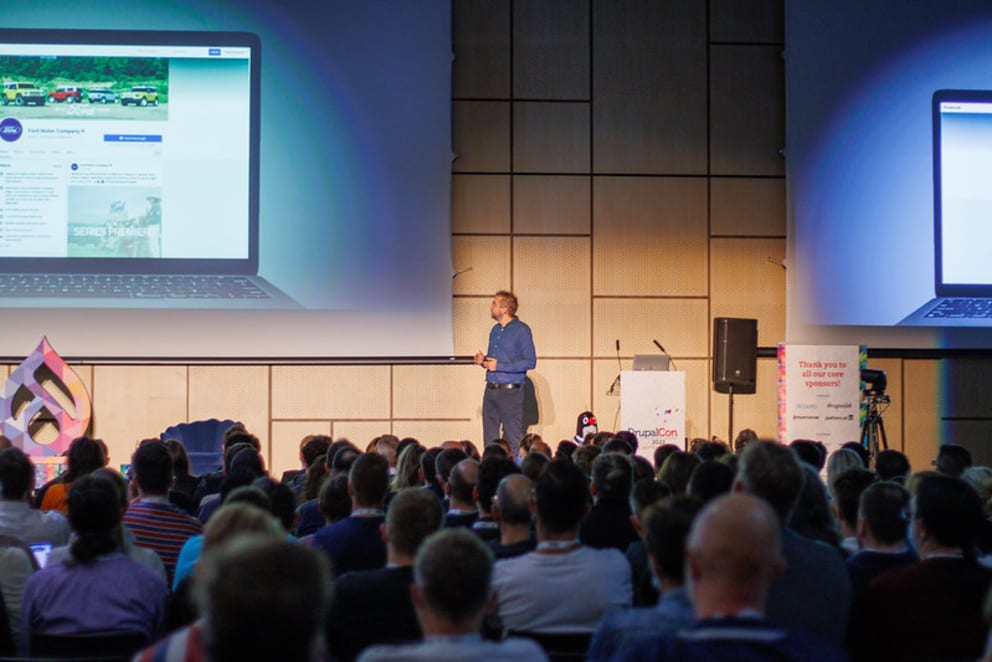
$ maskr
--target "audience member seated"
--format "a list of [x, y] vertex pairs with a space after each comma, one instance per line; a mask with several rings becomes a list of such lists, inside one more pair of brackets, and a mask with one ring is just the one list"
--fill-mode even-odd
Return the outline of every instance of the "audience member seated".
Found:
[[493, 517], [499, 527], [499, 539], [491, 542], [490, 546], [496, 559], [514, 558], [533, 551], [537, 544], [534, 534], [531, 501], [532, 481], [521, 473], [506, 476], [498, 485], [492, 508]]
[[436, 459], [443, 449], [437, 448], [430, 448], [424, 452], [421, 458], [421, 472], [424, 478], [424, 487], [433, 492], [444, 505], [445, 497], [444, 488], [437, 479]]
[[352, 502], [352, 510], [348, 517], [335, 523], [324, 526], [314, 534], [313, 545], [323, 551], [330, 559], [334, 571], [337, 575], [356, 570], [368, 570], [382, 568], [386, 561], [386, 550], [378, 527], [384, 522], [383, 504], [388, 490], [389, 478], [388, 462], [383, 456], [367, 452], [356, 459], [350, 470], [348, 487]]
[[102, 445], [92, 438], [83, 436], [75, 439], [71, 442], [67, 453], [66, 470], [60, 475], [56, 481], [50, 484], [41, 496], [40, 507], [42, 511], [57, 511], [63, 513], [67, 513], [67, 497], [73, 481], [94, 471], [105, 466], [106, 457]]
[[434, 461], [436, 481], [442, 492], [442, 501], [443, 507], [447, 510], [449, 506], [449, 496], [450, 492], [449, 481], [452, 469], [460, 462], [469, 458], [457, 442], [450, 442], [451, 446], [447, 447], [442, 446], [442, 450], [437, 454]]
[[804, 476], [800, 493], [787, 522], [789, 529], [803, 537], [820, 541], [840, 550], [841, 538], [837, 523], [830, 505], [830, 498], [824, 485], [815, 469], [808, 464], [800, 463]]
[[389, 466], [389, 474], [391, 478], [395, 477], [397, 467], [399, 438], [391, 434], [385, 434], [376, 438], [373, 452], [375, 452], [386, 458]]
[[[549, 632], [592, 632], [607, 612], [632, 606], [630, 567], [625, 558], [617, 549], [594, 549], [581, 544], [578, 538], [579, 526], [588, 511], [588, 490], [586, 478], [574, 464], [564, 461], [551, 462], [536, 481], [534, 494], [537, 516], [537, 550], [531, 553], [496, 562], [493, 585], [498, 597], [497, 611], [505, 630], [536, 633]], [[581, 599], [575, 599], [577, 583], [581, 586]]]
[[68, 522], [60, 512], [44, 512], [31, 508], [34, 473], [34, 466], [29, 457], [19, 449], [11, 447], [0, 452], [0, 515], [0, 535], [13, 536], [28, 544], [37, 543], [50, 543], [54, 546], [61, 546], [68, 543], [70, 530]]
[[681, 451], [677, 451], [672, 453], [665, 459], [657, 475], [658, 480], [666, 484], [674, 496], [681, 496], [687, 493], [688, 485], [692, 472], [702, 462], [697, 455]]
[[399, 454], [397, 462], [397, 471], [391, 482], [390, 492], [398, 492], [410, 487], [420, 487], [424, 484], [421, 469], [421, 459], [425, 449], [417, 443], [407, 444]]
[[945, 443], [940, 446], [934, 464], [936, 471], [942, 474], [954, 477], [960, 477], [968, 467], [972, 466], [972, 458], [970, 452], [961, 445]]
[[325, 559], [312, 549], [283, 539], [274, 540], [267, 536], [250, 535], [236, 540], [205, 555], [196, 593], [197, 601], [203, 614], [203, 640], [206, 658], [214, 662], [239, 662], [251, 660], [278, 660], [282, 662], [310, 662], [317, 658], [323, 625], [331, 593], [330, 574]]
[[850, 580], [840, 549], [804, 537], [789, 529], [786, 524], [802, 490], [806, 474], [792, 448], [773, 442], [750, 443], [740, 458], [734, 490], [763, 498], [778, 516], [781, 527], [781, 547], [785, 562], [785, 572], [772, 584], [767, 601], [767, 614], [770, 619], [792, 629], [804, 630], [825, 635], [839, 644], [844, 641], [848, 623], [851, 597]]
[[474, 498], [476, 485], [478, 478], [479, 462], [472, 459], [465, 459], [456, 464], [450, 472], [447, 487], [449, 503], [444, 522], [444, 527], [463, 527], [470, 528], [478, 518], [479, 514]]
[[734, 481], [735, 471], [728, 465], [720, 461], [710, 460], [701, 463], [693, 470], [687, 488], [687, 494], [697, 497], [705, 504], [717, 497], [730, 492]]
[[743, 452], [743, 451], [749, 444], [758, 440], [758, 435], [753, 429], [745, 428], [740, 430], [733, 443], [733, 451], [738, 454]]
[[572, 456], [571, 460], [582, 472], [586, 477], [591, 479], [592, 471], [592, 467], [595, 460], [602, 451], [599, 447], [591, 444], [587, 444], [576, 449]]
[[811, 440], [805, 440], [799, 439], [791, 442], [789, 446], [794, 450], [801, 461], [813, 467], [818, 472], [822, 470], [826, 462], [826, 458], [821, 447]]
[[653, 463], [656, 475], [660, 472], [665, 460], [673, 453], [683, 451], [680, 447], [674, 444], [664, 444], [655, 448], [653, 454]]
[[249, 445], [233, 446], [230, 455], [230, 462], [226, 463], [227, 469], [218, 494], [205, 495], [196, 514], [198, 519], [203, 523], [207, 522], [213, 513], [233, 489], [252, 484], [256, 479], [267, 475], [260, 452]]
[[375, 646], [366, 650], [359, 659], [363, 662], [393, 661], [484, 660], [491, 662], [528, 662], [548, 659], [536, 642], [523, 639], [511, 638], [500, 642], [486, 641], [479, 634], [490, 592], [490, 578], [493, 572], [492, 556], [478, 537], [459, 527], [444, 530], [429, 537], [416, 556], [411, 596], [424, 637], [424, 642], [400, 646]]
[[165, 444], [157, 440], [148, 440], [140, 445], [132, 455], [131, 466], [137, 490], [137, 498], [131, 502], [123, 518], [123, 522], [133, 534], [137, 546], [149, 549], [157, 553], [165, 567], [170, 584], [174, 574], [177, 558], [183, 545], [189, 537], [202, 533], [202, 524], [196, 519], [183, 513], [169, 502], [167, 496], [172, 476], [172, 457]]
[[691, 524], [702, 504], [694, 497], [675, 497], [650, 506], [644, 514], [644, 531], [652, 575], [662, 591], [658, 605], [608, 613], [594, 635], [589, 652], [588, 660], [609, 660], [625, 643], [647, 635], [660, 635], [677, 631], [694, 623], [693, 608], [684, 584], [684, 550]]
[[604, 451], [594, 462], [590, 493], [593, 499], [593, 506], [587, 517], [581, 522], [579, 538], [583, 544], [596, 549], [613, 548], [625, 553], [630, 544], [640, 539], [631, 521], [632, 515], [630, 504], [630, 497], [632, 486], [632, 466], [626, 455], [615, 452]]
[[398, 493], [390, 504], [383, 530], [387, 551], [387, 567], [381, 569], [351, 572], [339, 576], [335, 582], [334, 598], [327, 621], [326, 640], [329, 651], [340, 662], [350, 662], [365, 648], [373, 644], [412, 642], [421, 640], [422, 635], [411, 598], [410, 588], [413, 583], [413, 562], [418, 549], [427, 537], [441, 528], [443, 513], [440, 503], [430, 491], [409, 488]]
[[897, 482], [903, 484], [911, 471], [911, 466], [907, 457], [902, 453], [896, 450], [888, 449], [879, 452], [875, 460], [875, 469], [879, 476], [880, 480]]
[[164, 620], [168, 589], [161, 577], [125, 556], [119, 548], [115, 532], [121, 521], [120, 499], [114, 485], [102, 477], [84, 476], [74, 480], [68, 503], [68, 517], [76, 538], [72, 546], [72, 559], [50, 564], [30, 577], [26, 585], [23, 604], [21, 637], [24, 651], [30, 653], [29, 641], [32, 635], [89, 635], [137, 633], [151, 640], [160, 630]]
[[877, 474], [866, 469], [853, 468], [839, 475], [834, 483], [835, 497], [831, 504], [833, 514], [836, 519], [842, 539], [841, 544], [842, 550], [849, 556], [858, 553], [860, 546], [857, 534], [858, 512], [861, 495], [870, 485], [878, 480]]
[[240, 444], [249, 444], [259, 451], [261, 450], [261, 444], [257, 437], [246, 430], [238, 423], [230, 427], [224, 432], [221, 450], [223, 454], [223, 465], [217, 470], [199, 477], [198, 484], [193, 496], [193, 509], [199, 509], [205, 496], [219, 493], [223, 479], [229, 464], [229, 450]]
[[540, 452], [534, 451], [526, 455], [520, 462], [520, 468], [523, 474], [535, 482], [537, 479], [546, 468], [551, 461], [549, 456]]
[[574, 442], [567, 440], [560, 440], [556, 448], [553, 459], [566, 459], [571, 460], [573, 454], [578, 447]]
[[860, 551], [848, 559], [847, 563], [852, 582], [852, 588], [855, 604], [867, 589], [873, 579], [887, 570], [915, 563], [919, 558], [909, 546], [907, 536], [910, 518], [910, 495], [901, 485], [887, 481], [874, 483], [865, 489], [860, 498], [857, 516], [856, 533]]
[[854, 468], [865, 469], [866, 465], [862, 462], [859, 454], [853, 450], [842, 448], [835, 451], [829, 456], [827, 464], [827, 474], [826, 485], [831, 498], [835, 497], [833, 485], [838, 476], [848, 470]]
[[852, 652], [859, 658], [868, 660], [973, 659], [982, 654], [988, 629], [982, 617], [982, 606], [992, 578], [992, 571], [979, 565], [974, 558], [975, 535], [983, 517], [980, 500], [972, 488], [959, 479], [944, 475], [925, 477], [919, 484], [912, 506], [912, 538], [921, 562], [890, 570], [876, 577], [864, 594], [863, 610], [871, 619], [854, 625], [859, 626], [852, 634]]
[[504, 477], [521, 472], [514, 462], [505, 456], [492, 456], [483, 459], [479, 465], [477, 479], [473, 494], [473, 498], [478, 510], [478, 517], [470, 528], [486, 543], [499, 540], [500, 536], [499, 524], [493, 517], [492, 511], [494, 498], [500, 482]]
[[860, 457], [863, 468], [867, 468], [870, 466], [871, 456], [867, 446], [863, 443], [856, 441], [850, 441], [843, 444], [841, 448], [853, 451]]
[[[779, 547], [781, 516], [760, 499], [744, 494], [734, 494], [717, 498], [706, 507], [692, 526], [686, 552], [686, 579], [692, 585], [692, 600], [696, 621], [692, 626], [677, 632], [631, 640], [611, 659], [630, 661], [795, 660], [839, 661], [847, 659], [838, 643], [812, 634], [783, 627], [765, 617], [765, 609], [770, 587], [784, 569]], [[763, 444], [753, 443], [745, 451], [745, 456], [754, 446]]]
[[602, 446], [602, 453], [618, 453], [628, 457], [633, 454], [633, 450], [627, 440], [615, 436]]
[[329, 448], [333, 441], [330, 436], [319, 434], [308, 434], [301, 439], [299, 451], [300, 469], [285, 471], [280, 479], [282, 483], [287, 484], [298, 498], [306, 486], [309, 470], [319, 458], [326, 457]]
[[699, 444], [694, 451], [695, 455], [703, 462], [719, 460], [723, 456], [729, 453], [730, 449], [725, 443], [718, 441], [709, 441]]
[[657, 603], [659, 594], [654, 585], [654, 577], [651, 571], [643, 538], [645, 533], [642, 516], [646, 508], [671, 495], [667, 486], [651, 477], [635, 481], [631, 492], [630, 503], [632, 514], [631, 521], [640, 538], [628, 546], [625, 555], [631, 567], [633, 602], [634, 607], [651, 606]]
[[173, 439], [168, 439], [164, 441], [173, 458], [173, 483], [169, 492], [169, 498], [172, 503], [188, 514], [196, 514], [193, 505], [193, 498], [199, 478], [190, 474], [190, 460], [187, 450], [180, 441]]
[[[346, 482], [352, 464], [362, 453], [348, 442], [341, 443], [340, 441], [332, 444], [326, 457], [326, 475], [330, 480], [342, 475]], [[319, 508], [320, 501], [319, 496], [326, 484], [326, 480], [321, 486], [316, 497], [300, 505], [297, 510], [297, 519], [296, 534], [301, 538], [312, 535], [320, 528], [328, 523]]]

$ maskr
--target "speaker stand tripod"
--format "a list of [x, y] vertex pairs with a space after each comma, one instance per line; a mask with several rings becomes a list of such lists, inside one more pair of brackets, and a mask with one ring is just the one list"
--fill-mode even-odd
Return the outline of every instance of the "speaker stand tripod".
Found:
[[728, 419], [729, 421], [727, 442], [730, 447], [733, 448], [734, 439], [733, 432], [734, 427], [733, 425], [734, 403], [734, 387], [732, 383], [728, 385], [728, 403], [729, 408]]

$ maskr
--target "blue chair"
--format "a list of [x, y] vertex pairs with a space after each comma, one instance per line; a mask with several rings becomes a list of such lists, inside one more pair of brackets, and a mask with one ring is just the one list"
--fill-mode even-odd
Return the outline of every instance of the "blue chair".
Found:
[[240, 422], [229, 420], [208, 419], [177, 424], [166, 429], [159, 437], [163, 441], [174, 439], [181, 442], [186, 449], [190, 459], [190, 474], [195, 475], [202, 475], [216, 470], [222, 466], [223, 460], [222, 446], [225, 432], [233, 426], [242, 426]]

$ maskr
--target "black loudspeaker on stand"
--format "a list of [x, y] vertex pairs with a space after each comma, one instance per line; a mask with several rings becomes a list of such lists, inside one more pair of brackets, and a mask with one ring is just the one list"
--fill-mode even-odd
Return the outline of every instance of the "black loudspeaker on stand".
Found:
[[756, 390], [757, 332], [757, 320], [740, 318], [713, 318], [713, 370], [712, 379], [715, 392], [729, 394], [729, 428], [727, 442], [732, 445], [734, 440], [733, 431], [733, 399], [735, 394], [754, 394]]

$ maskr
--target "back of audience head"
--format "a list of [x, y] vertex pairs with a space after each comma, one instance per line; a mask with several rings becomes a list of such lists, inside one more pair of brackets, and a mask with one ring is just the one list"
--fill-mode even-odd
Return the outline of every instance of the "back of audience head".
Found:
[[74, 480], [68, 495], [68, 520], [76, 536], [70, 550], [74, 560], [82, 564], [93, 562], [98, 556], [111, 552], [117, 548], [116, 530], [120, 523], [123, 512], [120, 506], [119, 494], [113, 484], [104, 477], [87, 475]]
[[248, 499], [246, 494], [246, 499], [224, 504], [215, 512], [204, 528], [203, 549], [204, 554], [215, 550], [229, 543], [235, 539], [250, 534], [259, 534], [274, 539], [286, 539], [286, 532], [267, 509]]
[[753, 429], [745, 428], [740, 430], [733, 444], [733, 451], [736, 453], [740, 453], [751, 443], [758, 440], [758, 435]]
[[330, 475], [341, 474], [348, 475], [354, 463], [362, 454], [359, 450], [349, 445], [341, 447], [331, 456], [329, 454], [330, 462]]
[[630, 501], [631, 510], [634, 517], [640, 521], [644, 510], [649, 506], [665, 498], [671, 496], [671, 492], [667, 485], [656, 481], [652, 476], [648, 478], [643, 478], [634, 482], [631, 492]]
[[869, 468], [871, 457], [869, 450], [863, 443], [856, 441], [850, 441], [843, 444], [840, 448], [850, 450], [858, 455], [862, 462], [862, 468]]
[[224, 433], [224, 446], [225, 450], [230, 448], [235, 445], [239, 444], [246, 443], [254, 447], [256, 451], [261, 451], [261, 444], [259, 439], [242, 427], [233, 426]]
[[570, 460], [578, 447], [573, 441], [567, 440], [561, 440], [556, 449], [553, 459], [566, 459]]
[[810, 465], [799, 462], [804, 478], [799, 495], [787, 521], [789, 527], [799, 534], [808, 538], [821, 541], [834, 546], [840, 545], [841, 538], [837, 523], [831, 510], [829, 496], [816, 470]]
[[534, 495], [540, 528], [551, 534], [563, 534], [576, 530], [588, 509], [589, 494], [587, 478], [574, 464], [562, 461], [550, 462], [535, 482]]
[[[105, 466], [106, 455], [100, 442], [90, 437], [84, 436], [75, 439], [71, 442], [67, 453], [66, 468], [65, 472], [60, 475], [61, 482], [70, 483], [80, 477]], [[170, 460], [170, 475], [171, 473], [171, 458]]]
[[945, 475], [956, 477], [960, 477], [966, 469], [972, 465], [972, 458], [970, 452], [962, 446], [955, 444], [942, 444], [939, 448], [934, 465], [937, 471]]
[[936, 471], [930, 470], [925, 470], [911, 473], [904, 482], [904, 485], [911, 495], [915, 495], [920, 482], [924, 479], [932, 476], [943, 475]]
[[789, 446], [794, 450], [801, 461], [811, 466], [819, 472], [824, 468], [826, 458], [819, 447], [813, 441], [809, 440], [798, 439], [791, 442]]
[[358, 457], [352, 465], [349, 474], [349, 491], [353, 498], [354, 504], [369, 507], [381, 507], [388, 491], [389, 483], [389, 467], [386, 458], [374, 453], [365, 453]]
[[857, 468], [862, 469], [866, 468], [859, 454], [849, 449], [842, 448], [835, 451], [829, 456], [827, 464], [827, 487], [831, 495], [834, 495], [833, 484], [839, 475], [850, 469]]
[[318, 508], [327, 523], [333, 523], [345, 519], [350, 515], [352, 508], [352, 502], [348, 490], [348, 476], [341, 473], [326, 480], [321, 488], [318, 498]]
[[256, 477], [260, 477], [266, 474], [263, 461], [261, 455], [256, 449], [250, 448], [245, 448], [234, 454], [231, 460], [229, 471], [234, 471], [239, 469], [243, 469], [250, 472]]
[[875, 459], [875, 469], [881, 480], [898, 482], [903, 483], [911, 470], [910, 462], [906, 456], [899, 451], [892, 449], [887, 449], [879, 452]]
[[961, 478], [980, 494], [986, 486], [992, 482], [992, 468], [985, 466], [970, 466], [962, 473]]
[[437, 477], [436, 460], [442, 449], [435, 447], [426, 450], [421, 457], [421, 469], [426, 485], [431, 486], [435, 486], [439, 485]]
[[593, 464], [596, 458], [602, 451], [599, 447], [591, 445], [584, 445], [576, 449], [572, 456], [571, 460], [587, 477], [591, 477]]
[[834, 486], [835, 497], [833, 503], [839, 521], [854, 529], [857, 525], [859, 506], [862, 493], [878, 479], [878, 475], [866, 469], [853, 468], [842, 473], [835, 479]]
[[693, 471], [701, 461], [695, 454], [681, 451], [677, 451], [667, 457], [658, 473], [658, 480], [667, 484], [672, 491], [673, 495], [685, 495], [689, 480]]
[[683, 450], [674, 444], [663, 444], [663, 445], [656, 447], [653, 453], [653, 462], [656, 473], [659, 472], [666, 458], [676, 452]]
[[11, 447], [0, 452], [0, 486], [3, 500], [25, 501], [33, 486], [34, 476], [34, 466], [29, 456], [16, 447]]
[[616, 453], [628, 456], [633, 455], [633, 450], [628, 442], [624, 439], [615, 436], [602, 446], [603, 453]]
[[438, 483], [445, 486], [449, 482], [451, 470], [460, 462], [468, 458], [467, 454], [460, 448], [445, 448], [436, 456], [435, 463], [435, 467]]
[[961, 479], [943, 475], [925, 477], [919, 484], [913, 502], [913, 531], [914, 543], [923, 558], [928, 551], [941, 550], [960, 550], [966, 555], [974, 555], [974, 546], [983, 518], [982, 504], [976, 492]]
[[520, 470], [532, 480], [536, 480], [538, 476], [542, 473], [551, 461], [549, 457], [543, 453], [532, 451], [523, 458], [520, 463]]
[[414, 566], [415, 583], [411, 595], [421, 619], [421, 626], [425, 626], [424, 611], [428, 611], [452, 633], [473, 633], [479, 630], [484, 609], [489, 599], [490, 583], [493, 561], [492, 553], [476, 535], [461, 527], [444, 529], [429, 536], [417, 553]]
[[423, 484], [421, 472], [421, 459], [425, 449], [418, 444], [408, 444], [400, 453], [397, 462], [397, 470], [392, 482], [392, 490], [398, 491], [406, 488], [419, 486]]
[[479, 462], [470, 458], [466, 458], [453, 467], [449, 476], [450, 498], [452, 504], [475, 504], [474, 493], [478, 478]]
[[521, 472], [518, 466], [506, 456], [492, 456], [482, 460], [479, 465], [474, 497], [481, 513], [491, 513], [493, 499], [499, 485], [504, 477]]
[[191, 467], [189, 456], [187, 450], [180, 440], [169, 439], [164, 441], [172, 456], [173, 462], [173, 473], [177, 476], [186, 476], [190, 475]]
[[402, 454], [405, 449], [410, 446], [416, 446], [422, 448], [424, 448], [422, 444], [419, 441], [419, 440], [413, 437], [405, 437], [399, 441], [396, 450], [398, 459]]
[[625, 502], [629, 499], [633, 483], [633, 472], [631, 464], [626, 454], [605, 451], [596, 458], [593, 464], [592, 482], [593, 494], [598, 499], [604, 499], [621, 500]]
[[606, 443], [614, 436], [612, 432], [600, 430], [593, 436], [592, 445], [596, 446], [601, 448]]
[[636, 434], [629, 430], [620, 430], [615, 433], [613, 438], [625, 441], [631, 449], [631, 454], [636, 454], [639, 447], [639, 441]]
[[476, 446], [472, 441], [468, 440], [462, 440], [460, 443], [462, 448], [465, 452], [469, 459], [472, 459], [476, 461], [481, 461], [481, 457]]
[[798, 458], [792, 449], [772, 441], [758, 441], [748, 445], [740, 457], [734, 488], [761, 498], [768, 503], [779, 519], [781, 524], [785, 524], [800, 495], [805, 479], [805, 473]]
[[203, 557], [196, 587], [197, 601], [206, 615], [204, 630], [204, 646], [207, 658], [215, 662], [276, 659], [297, 662], [315, 659], [321, 629], [331, 594], [330, 574], [324, 556], [311, 548], [288, 541], [252, 535], [230, 543]]
[[495, 457], [495, 456], [507, 458], [509, 457], [509, 453], [499, 444], [495, 443], [488, 443], [484, 449], [482, 455], [482, 459], [483, 461], [491, 457]]
[[687, 494], [696, 497], [704, 504], [721, 495], [730, 492], [735, 476], [734, 470], [728, 465], [719, 461], [710, 460], [702, 462], [693, 470], [687, 488]]
[[330, 436], [317, 434], [306, 435], [301, 441], [300, 448], [300, 458], [304, 467], [311, 467], [319, 457], [326, 456], [328, 450], [333, 442]]
[[139, 488], [144, 495], [166, 495], [172, 483], [172, 456], [165, 444], [161, 442], [153, 442], [139, 445], [132, 455], [132, 471]]
[[858, 536], [862, 544], [866, 533], [870, 533], [877, 541], [885, 545], [897, 545], [906, 543], [910, 517], [910, 494], [906, 489], [897, 483], [889, 481], [876, 481], [862, 492], [859, 504], [858, 521]]
[[655, 473], [653, 467], [649, 461], [643, 457], [638, 455], [632, 455], [627, 457], [631, 463], [633, 470], [633, 481], [636, 482], [646, 478], [655, 479]]
[[280, 523], [287, 532], [292, 532], [295, 525], [295, 498], [292, 490], [289, 486], [273, 480], [267, 475], [256, 479], [251, 486], [262, 491], [270, 500], [270, 512]]
[[497, 487], [495, 499], [493, 503], [494, 516], [498, 516], [501, 522], [512, 526], [529, 525], [532, 518], [530, 504], [531, 492], [533, 485], [531, 480], [522, 474], [516, 473], [503, 478]]
[[696, 497], [684, 496], [664, 499], [657, 502], [647, 508], [642, 516], [645, 547], [657, 576], [660, 580], [669, 582], [675, 586], [682, 586], [684, 579], [685, 553], [687, 539], [694, 519], [703, 506]]
[[394, 552], [412, 560], [418, 549], [427, 537], [441, 528], [444, 517], [443, 510], [440, 502], [434, 494], [427, 490], [417, 489], [407, 489], [401, 491], [391, 500], [384, 525], [387, 531], [388, 543]]
[[703, 462], [717, 460], [724, 455], [730, 452], [728, 446], [722, 442], [716, 441], [706, 441], [697, 446], [694, 452], [696, 456]]
[[399, 444], [399, 438], [391, 434], [386, 434], [380, 436], [375, 439], [375, 446], [374, 451], [386, 458], [390, 466], [395, 466], [398, 458], [397, 448]]

